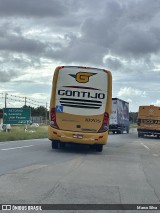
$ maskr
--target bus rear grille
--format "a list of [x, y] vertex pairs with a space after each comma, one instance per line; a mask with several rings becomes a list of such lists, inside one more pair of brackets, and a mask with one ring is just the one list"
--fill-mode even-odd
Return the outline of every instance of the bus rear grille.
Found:
[[72, 107], [75, 108], [73, 107], [78, 108], [85, 108], [94, 109], [98, 109], [102, 106], [102, 102], [101, 101], [91, 100], [78, 99], [68, 98], [60, 98], [60, 102], [62, 106]]

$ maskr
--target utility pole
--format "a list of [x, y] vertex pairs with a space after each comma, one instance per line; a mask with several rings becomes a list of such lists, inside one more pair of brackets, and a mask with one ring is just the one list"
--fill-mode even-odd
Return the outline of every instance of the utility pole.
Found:
[[27, 98], [25, 96], [25, 107], [27, 103]]
[[46, 104], [46, 126], [48, 124], [47, 113], [47, 101]]
[[7, 108], [7, 97], [8, 93], [5, 92], [5, 108]]

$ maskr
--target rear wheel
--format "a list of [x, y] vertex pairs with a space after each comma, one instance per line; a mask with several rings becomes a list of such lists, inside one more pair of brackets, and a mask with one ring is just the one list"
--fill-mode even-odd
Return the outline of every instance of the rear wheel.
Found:
[[144, 134], [142, 133], [138, 133], [138, 137], [141, 138], [139, 137], [143, 138], [144, 136]]
[[67, 143], [61, 142], [59, 144], [60, 148], [65, 148], [66, 144]]
[[58, 147], [59, 141], [55, 140], [53, 140], [52, 143], [52, 149], [58, 149]]
[[119, 130], [118, 129], [117, 134], [123, 134], [123, 130]]
[[103, 148], [103, 145], [99, 144], [97, 144], [96, 147], [96, 151], [98, 152], [102, 152]]

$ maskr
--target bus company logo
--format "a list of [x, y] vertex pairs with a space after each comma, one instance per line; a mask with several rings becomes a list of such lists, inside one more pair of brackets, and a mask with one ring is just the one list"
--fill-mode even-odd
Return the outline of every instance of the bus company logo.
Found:
[[94, 75], [98, 73], [83, 72], [78, 72], [76, 75], [72, 74], [68, 74], [71, 76], [76, 79], [77, 82], [81, 83], [85, 83], [89, 82], [89, 77], [93, 76]]

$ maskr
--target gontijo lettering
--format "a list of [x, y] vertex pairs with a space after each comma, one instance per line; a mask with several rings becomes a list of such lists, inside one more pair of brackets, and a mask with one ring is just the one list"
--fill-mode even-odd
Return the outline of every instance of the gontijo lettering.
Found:
[[58, 95], [63, 96], [70, 96], [75, 97], [90, 98], [101, 99], [105, 99], [105, 94], [103, 93], [96, 93], [80, 91], [64, 90], [65, 89], [61, 90], [58, 90]]

